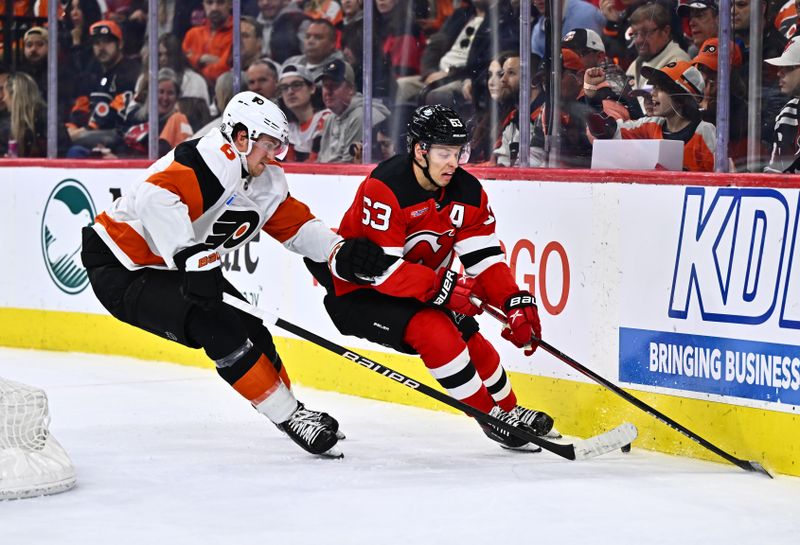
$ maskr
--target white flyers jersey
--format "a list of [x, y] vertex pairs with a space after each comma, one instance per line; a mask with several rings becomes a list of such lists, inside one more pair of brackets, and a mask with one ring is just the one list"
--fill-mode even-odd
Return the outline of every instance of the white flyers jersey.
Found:
[[202, 138], [185, 142], [154, 163], [126, 194], [116, 200], [108, 210], [98, 215], [94, 228], [122, 264], [130, 270], [146, 267], [165, 269], [175, 269], [173, 256], [184, 248], [200, 244], [224, 254], [241, 247], [262, 230], [291, 250], [317, 261], [326, 262], [336, 242], [342, 240], [320, 220], [316, 219], [305, 204], [290, 196], [284, 171], [277, 162], [270, 163], [260, 176], [252, 179], [244, 169], [240, 157], [219, 130], [213, 130]]

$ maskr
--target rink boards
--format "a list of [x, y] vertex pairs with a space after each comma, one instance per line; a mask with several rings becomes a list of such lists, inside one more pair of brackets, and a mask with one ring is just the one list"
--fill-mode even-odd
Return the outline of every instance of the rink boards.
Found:
[[[725, 187], [731, 178], [680, 174], [561, 171], [479, 170], [497, 220], [497, 231], [518, 282], [537, 295], [545, 337], [554, 345], [607, 378], [626, 387], [663, 412], [738, 457], [759, 460], [778, 472], [800, 475], [800, 345], [800, 245], [795, 243], [800, 216], [799, 185], [768, 177], [738, 176], [738, 187]], [[143, 333], [109, 318], [92, 294], [79, 259], [80, 228], [141, 176], [141, 168], [96, 168], [94, 163], [17, 163], [3, 166], [0, 206], [4, 219], [3, 246], [11, 259], [0, 273], [0, 345], [117, 354], [211, 367], [204, 355]], [[497, 347], [522, 402], [554, 413], [563, 432], [586, 436], [628, 419], [641, 429], [635, 446], [713, 459], [708, 453], [540, 351], [529, 359], [499, 337], [498, 325], [487, 317], [480, 317], [483, 332]], [[322, 336], [356, 349], [429, 385], [433, 383], [418, 359], [389, 353], [373, 344], [339, 335], [322, 308], [323, 288], [314, 285], [300, 258], [265, 236], [225, 258], [226, 276], [257, 305]], [[432, 401], [276, 329], [283, 359], [295, 380], [310, 386], [438, 409]], [[352, 200], [365, 168], [320, 166], [311, 173], [287, 166], [291, 194], [308, 204], [316, 215], [334, 227]]]

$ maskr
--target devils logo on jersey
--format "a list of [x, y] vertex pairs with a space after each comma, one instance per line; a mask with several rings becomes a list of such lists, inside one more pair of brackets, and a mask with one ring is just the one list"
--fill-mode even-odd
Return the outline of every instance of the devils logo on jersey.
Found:
[[449, 229], [442, 233], [430, 231], [419, 231], [410, 235], [406, 239], [404, 247], [404, 260], [413, 263], [422, 264], [436, 271], [443, 267], [448, 267], [451, 263], [455, 238], [455, 229]]

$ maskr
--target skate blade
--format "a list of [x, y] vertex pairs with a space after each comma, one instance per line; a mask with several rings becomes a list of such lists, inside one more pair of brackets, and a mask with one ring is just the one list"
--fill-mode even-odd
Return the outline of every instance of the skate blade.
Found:
[[336, 432], [336, 436], [338, 440], [342, 440], [346, 439], [346, 435], [340, 430], [337, 430]]
[[559, 439], [563, 438], [562, 434], [556, 429], [552, 428], [548, 433], [543, 436], [544, 438], [551, 439]]
[[510, 451], [526, 453], [538, 453], [542, 451], [542, 448], [532, 443], [528, 443], [519, 447], [511, 447], [506, 445], [500, 444], [501, 448]]
[[318, 457], [328, 459], [340, 459], [344, 458], [343, 452], [335, 446], [333, 446], [328, 450], [324, 452], [317, 455]]

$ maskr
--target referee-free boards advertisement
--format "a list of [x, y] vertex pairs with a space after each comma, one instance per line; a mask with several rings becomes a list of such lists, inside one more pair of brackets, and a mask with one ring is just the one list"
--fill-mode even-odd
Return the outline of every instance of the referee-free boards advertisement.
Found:
[[622, 381], [670, 390], [689, 391], [713, 400], [725, 395], [725, 401], [751, 406], [790, 411], [800, 405], [800, 278], [800, 247], [797, 243], [799, 214], [798, 191], [761, 188], [667, 187], [632, 186], [622, 194], [622, 307], [619, 332], [619, 374]]

